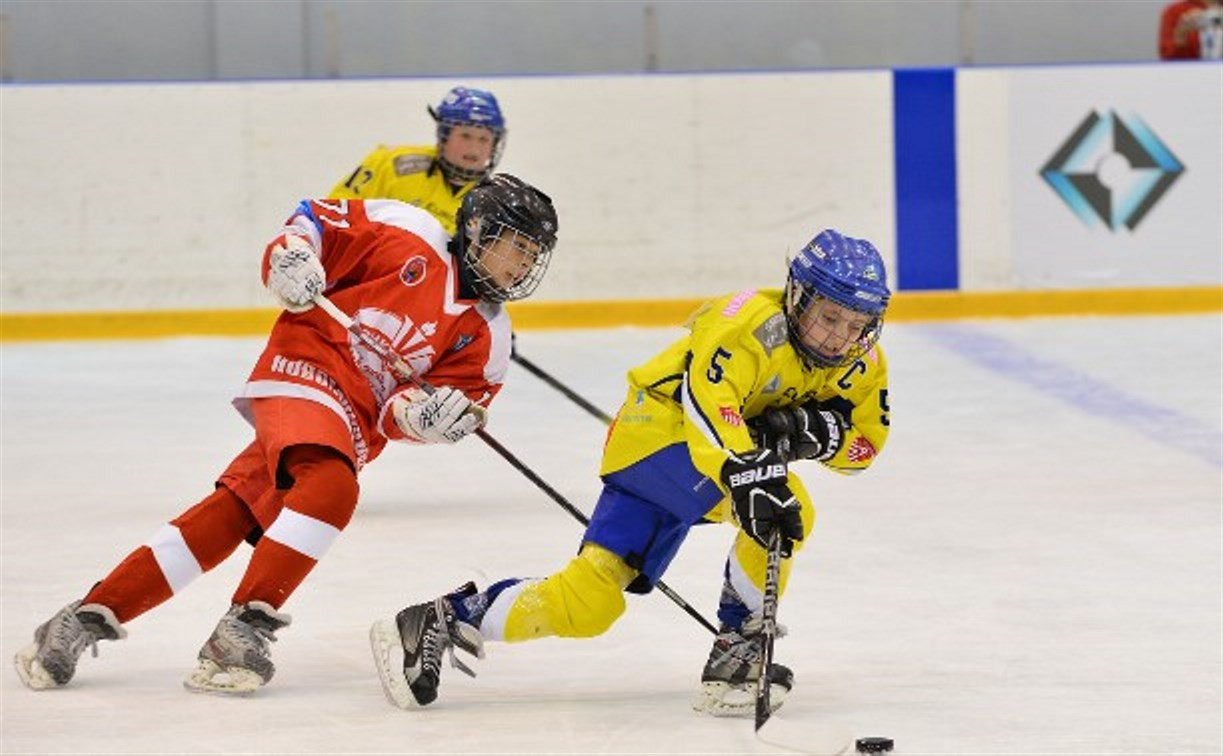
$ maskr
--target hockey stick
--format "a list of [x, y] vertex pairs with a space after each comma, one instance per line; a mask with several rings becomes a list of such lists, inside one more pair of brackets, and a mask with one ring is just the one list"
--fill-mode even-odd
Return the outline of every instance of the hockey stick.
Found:
[[[768, 672], [772, 662], [777, 631], [777, 619], [781, 565], [781, 527], [774, 527], [768, 538], [765, 581], [762, 605], [762, 665], [757, 685], [755, 715], [755, 735], [761, 742], [796, 753], [846, 754], [853, 748], [854, 740], [848, 729], [836, 723], [815, 724], [791, 722], [772, 717], [771, 696], [771, 684]], [[776, 452], [787, 462], [791, 456], [790, 440], [784, 436], [778, 440]]]
[[[338, 323], [370, 349], [404, 380], [411, 382], [427, 393], [433, 393], [434, 388], [416, 375], [409, 364], [393, 350], [372, 338], [350, 317], [323, 294], [318, 294], [313, 301]], [[589, 524], [589, 518], [481, 427], [475, 433], [480, 439], [584, 526]], [[660, 579], [654, 584], [661, 592], [713, 634], [717, 635], [717, 628]]]
[[835, 722], [816, 723], [787, 720], [772, 716], [771, 697], [771, 683], [768, 672], [772, 662], [777, 629], [777, 617], [781, 556], [781, 528], [773, 528], [768, 541], [765, 586], [762, 610], [762, 639], [761, 670], [757, 685], [755, 716], [755, 737], [763, 743], [795, 753], [840, 755], [850, 753], [854, 740], [848, 729]]
[[611, 417], [562, 383], [519, 353], [516, 348], [516, 335], [511, 334], [511, 359], [523, 367], [528, 371], [568, 398], [588, 413], [609, 426], [613, 421]]
[[[772, 660], [776, 635], [778, 602], [780, 575], [782, 534], [779, 526], [774, 526], [768, 538], [765, 581], [762, 608], [762, 634], [763, 638], [762, 663], [757, 689], [755, 716], [755, 729], [758, 733], [771, 716], [770, 700], [771, 686], [769, 678], [769, 670]], [[778, 439], [776, 452], [787, 463], [791, 455], [790, 440], [784, 434]]]
[[772, 662], [776, 632], [776, 621], [780, 574], [781, 550], [781, 528], [775, 527], [770, 534], [767, 551], [766, 574], [762, 610], [762, 664], [757, 689], [755, 716], [755, 729], [758, 733], [771, 716], [770, 700], [771, 686], [769, 676], [769, 668]]

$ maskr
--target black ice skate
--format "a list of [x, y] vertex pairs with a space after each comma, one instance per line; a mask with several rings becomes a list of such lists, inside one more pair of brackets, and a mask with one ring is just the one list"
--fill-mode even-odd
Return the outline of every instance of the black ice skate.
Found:
[[[448, 650], [451, 665], [473, 678], [476, 673], [457, 658], [454, 651], [456, 647], [478, 658], [484, 658], [483, 639], [477, 628], [456, 618], [451, 599], [474, 595], [478, 590], [470, 581], [455, 592], [426, 603], [410, 606], [399, 612], [394, 621], [380, 620], [370, 628], [370, 641], [376, 667], [387, 698], [394, 705], [404, 709], [427, 705], [436, 699], [440, 678], [442, 654]], [[400, 653], [404, 656], [400, 665], [395, 657]]]
[[197, 668], [184, 680], [184, 687], [194, 692], [242, 695], [251, 693], [272, 679], [275, 669], [270, 657], [269, 644], [277, 640], [274, 632], [289, 625], [292, 619], [289, 615], [277, 612], [273, 607], [263, 601], [252, 601], [246, 604], [235, 604], [228, 611], [199, 652]]
[[[763, 642], [759, 620], [753, 617], [746, 622], [740, 631], [723, 626], [716, 637], [702, 674], [702, 688], [692, 704], [695, 710], [717, 716], [751, 716], [755, 714], [756, 695], [760, 673]], [[770, 711], [776, 711], [793, 685], [793, 673], [787, 666], [774, 663], [769, 666], [770, 696]], [[778, 626], [778, 637], [785, 634]]]
[[127, 633], [110, 609], [98, 604], [82, 604], [78, 601], [65, 607], [36, 629], [33, 642], [15, 655], [14, 662], [19, 677], [26, 686], [35, 690], [45, 690], [64, 686], [72, 679], [79, 658], [87, 646], [91, 648], [93, 656], [97, 656], [97, 640], [118, 640], [126, 637]]

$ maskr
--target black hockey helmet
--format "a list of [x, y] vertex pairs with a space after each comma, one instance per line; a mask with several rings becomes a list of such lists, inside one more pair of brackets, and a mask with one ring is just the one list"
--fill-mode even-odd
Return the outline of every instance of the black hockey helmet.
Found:
[[[456, 217], [456, 250], [465, 278], [479, 298], [492, 302], [501, 302], [521, 299], [530, 295], [540, 283], [549, 263], [551, 253], [557, 241], [557, 216], [551, 200], [546, 194], [513, 175], [502, 173], [485, 178], [465, 196]], [[510, 233], [538, 246], [529, 270], [510, 286], [500, 286], [481, 263], [483, 252], [492, 242]]]

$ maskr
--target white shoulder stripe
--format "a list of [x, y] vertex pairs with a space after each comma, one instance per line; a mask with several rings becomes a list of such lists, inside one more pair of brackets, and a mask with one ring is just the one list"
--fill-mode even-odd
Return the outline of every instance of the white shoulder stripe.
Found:
[[424, 240], [444, 257], [449, 238], [448, 234], [438, 221], [428, 212], [412, 205], [395, 200], [383, 199], [375, 199], [365, 201], [366, 216], [372, 221], [400, 228], [413, 234]]
[[379, 199], [365, 201], [366, 215], [370, 220], [399, 228], [415, 235], [430, 245], [438, 256], [447, 266], [447, 272], [443, 306], [445, 313], [452, 315], [462, 314], [469, 306], [455, 301], [454, 294], [457, 290], [457, 272], [454, 260], [448, 249], [450, 236], [436, 219], [428, 212], [409, 204], [394, 200]]
[[688, 373], [685, 371], [681, 388], [682, 405], [686, 421], [698, 428], [713, 448], [724, 448], [716, 429], [692, 396], [689, 383]]
[[485, 379], [490, 383], [498, 384], [503, 383], [507, 372], [511, 353], [512, 325], [509, 315], [500, 304], [481, 302], [476, 306], [476, 310], [487, 322], [491, 340], [488, 361], [485, 366], [484, 373]]

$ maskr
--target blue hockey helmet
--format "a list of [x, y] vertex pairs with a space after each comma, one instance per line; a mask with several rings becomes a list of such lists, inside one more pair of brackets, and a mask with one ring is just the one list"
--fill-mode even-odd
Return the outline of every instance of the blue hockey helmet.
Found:
[[[792, 345], [808, 363], [818, 367], [831, 367], [846, 363], [868, 351], [878, 339], [882, 328], [883, 317], [891, 296], [886, 279], [886, 270], [879, 252], [869, 241], [846, 236], [836, 230], [826, 229], [817, 234], [790, 263], [784, 302], [786, 320]], [[823, 299], [872, 317], [847, 353], [835, 355], [824, 354], [802, 340], [799, 322], [805, 312]]]
[[[451, 89], [443, 98], [436, 108], [429, 106], [428, 111], [437, 124], [437, 139], [439, 150], [439, 162], [447, 179], [457, 183], [466, 183], [482, 179], [492, 174], [503, 150], [506, 131], [505, 120], [495, 96], [486, 90], [459, 86]], [[473, 170], [455, 165], [441, 156], [442, 148], [454, 127], [463, 125], [486, 128], [493, 133], [493, 147], [489, 161], [483, 169]]]

